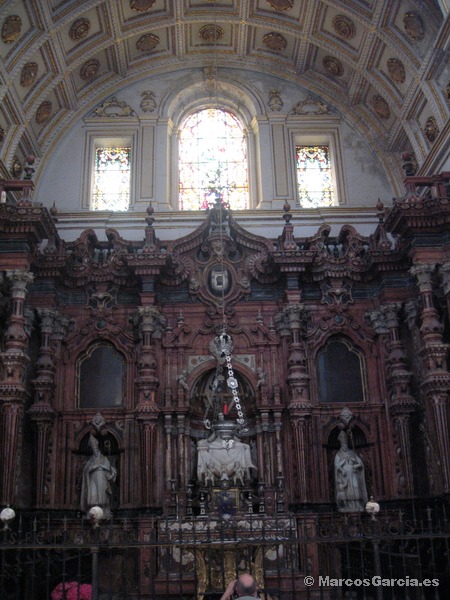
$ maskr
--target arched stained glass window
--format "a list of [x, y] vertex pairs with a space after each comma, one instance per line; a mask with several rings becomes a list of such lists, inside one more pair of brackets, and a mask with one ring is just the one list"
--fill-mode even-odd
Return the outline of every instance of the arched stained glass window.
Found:
[[199, 210], [206, 209], [220, 199], [232, 209], [243, 209], [248, 208], [247, 140], [242, 125], [234, 115], [226, 111], [217, 109], [203, 109], [188, 117], [180, 129], [179, 144], [179, 205], [181, 210]]

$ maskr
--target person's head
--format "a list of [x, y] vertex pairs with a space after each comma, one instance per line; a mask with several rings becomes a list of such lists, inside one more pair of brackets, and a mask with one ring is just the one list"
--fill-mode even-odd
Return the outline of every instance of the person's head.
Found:
[[256, 596], [257, 589], [257, 585], [256, 581], [253, 576], [248, 573], [243, 573], [245, 574], [240, 575], [236, 583], [236, 587], [235, 587], [238, 597], [245, 596]]

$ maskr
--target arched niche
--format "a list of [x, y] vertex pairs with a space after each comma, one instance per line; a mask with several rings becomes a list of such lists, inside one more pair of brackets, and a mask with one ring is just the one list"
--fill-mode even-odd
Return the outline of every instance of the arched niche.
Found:
[[78, 449], [76, 453], [76, 479], [75, 484], [77, 492], [78, 502], [79, 507], [81, 504], [81, 496], [83, 485], [84, 470], [93, 452], [91, 445], [91, 435], [98, 443], [98, 448], [101, 454], [106, 458], [117, 473], [115, 480], [111, 485], [111, 501], [110, 508], [113, 509], [119, 507], [120, 472], [120, 449], [118, 441], [112, 432], [105, 428], [100, 432], [94, 432], [90, 430], [83, 435], [79, 442]]
[[[219, 394], [214, 394], [213, 388], [213, 384], [216, 377], [216, 369], [210, 369], [199, 376], [192, 386], [190, 394], [190, 411], [192, 424], [199, 428], [203, 428], [203, 423], [204, 419], [213, 420], [217, 412], [223, 409], [223, 405], [225, 401], [229, 402], [232, 398], [232, 393], [226, 384], [227, 371], [224, 367], [222, 374], [224, 378], [223, 383], [223, 391], [221, 395], [224, 402], [219, 403], [217, 398]], [[234, 375], [238, 382], [238, 395], [246, 418], [250, 427], [254, 423], [255, 407], [255, 392], [253, 387], [248, 380], [246, 376], [234, 368]], [[235, 419], [238, 417], [236, 407], [232, 406], [227, 416], [228, 419]]]
[[349, 339], [342, 337], [333, 337], [328, 340], [323, 347], [318, 350], [316, 357], [316, 372], [318, 388], [319, 401], [324, 404], [339, 403], [359, 403], [367, 401], [366, 369], [364, 357], [360, 351]]
[[221, 75], [214, 81], [217, 86], [219, 101], [216, 94], [212, 94], [205, 79], [193, 81], [191, 77], [179, 81], [177, 85], [161, 100], [160, 113], [171, 120], [176, 130], [187, 115], [199, 109], [213, 107], [219, 104], [224, 110], [229, 110], [237, 115], [246, 126], [250, 127], [252, 120], [258, 115], [265, 114], [264, 102], [259, 91], [253, 88], [247, 81], [227, 78]]
[[[364, 474], [365, 482], [368, 494], [371, 494], [373, 486], [373, 481], [370, 451], [370, 444], [364, 431], [359, 426], [353, 426], [352, 428], [345, 431], [349, 449], [355, 452], [361, 460], [364, 466]], [[329, 495], [330, 501], [335, 503], [336, 499], [335, 460], [336, 455], [341, 446], [339, 437], [344, 431], [340, 425], [332, 429], [329, 434], [327, 439], [326, 446], [327, 459], [326, 463], [328, 467]]]
[[122, 354], [108, 341], [102, 340], [93, 344], [78, 358], [76, 371], [77, 383], [77, 407], [86, 409], [117, 408], [123, 406], [124, 402], [125, 380], [125, 360]]

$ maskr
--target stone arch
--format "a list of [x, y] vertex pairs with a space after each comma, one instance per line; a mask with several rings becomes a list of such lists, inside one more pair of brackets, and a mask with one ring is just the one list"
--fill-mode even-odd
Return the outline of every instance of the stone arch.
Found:
[[252, 87], [247, 81], [226, 78], [221, 76], [218, 82], [220, 89], [220, 101], [217, 102], [215, 95], [211, 94], [205, 86], [205, 81], [198, 76], [192, 83], [192, 75], [182, 78], [160, 102], [160, 116], [170, 119], [175, 129], [179, 126], [189, 114], [198, 110], [219, 105], [226, 110], [230, 110], [240, 119], [246, 127], [250, 127], [252, 119], [265, 113], [264, 102], [257, 90]]

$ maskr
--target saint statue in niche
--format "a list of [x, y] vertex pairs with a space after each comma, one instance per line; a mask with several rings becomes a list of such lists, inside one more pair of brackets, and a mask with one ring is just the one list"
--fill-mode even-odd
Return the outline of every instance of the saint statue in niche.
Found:
[[83, 471], [81, 497], [81, 510], [87, 511], [94, 506], [100, 506], [103, 510], [104, 518], [109, 519], [111, 515], [112, 484], [115, 482], [117, 474], [116, 469], [111, 464], [107, 457], [102, 454], [99, 448], [99, 442], [94, 436], [90, 435], [89, 441], [89, 445], [92, 450], [92, 455], [87, 461]]
[[335, 484], [337, 508], [341, 512], [363, 512], [368, 499], [365, 478], [364, 465], [360, 457], [352, 450], [348, 446], [348, 437], [346, 431], [341, 431], [338, 437], [340, 448], [335, 456], [334, 465]]

